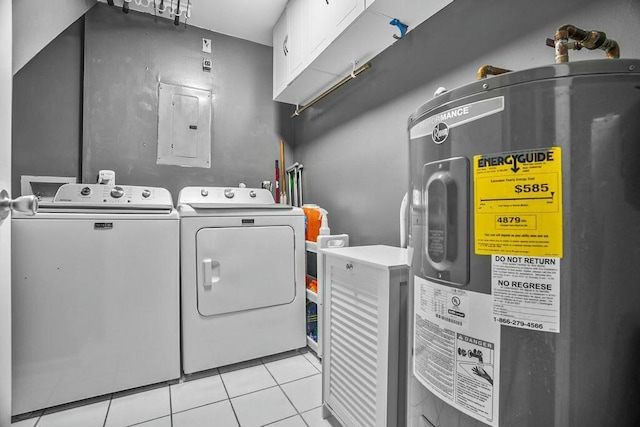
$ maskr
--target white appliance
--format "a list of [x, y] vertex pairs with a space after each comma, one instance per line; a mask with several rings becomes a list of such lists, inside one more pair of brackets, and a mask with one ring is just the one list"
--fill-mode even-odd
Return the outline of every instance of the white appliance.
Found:
[[149, 384], [175, 379], [180, 376], [179, 319], [179, 219], [168, 190], [161, 188], [88, 184], [64, 184], [58, 191], [53, 201], [32, 217], [15, 214], [12, 219], [13, 389], [13, 415]]
[[206, 187], [184, 187], [178, 197], [178, 210], [181, 217], [181, 267], [183, 372], [187, 374], [303, 347], [306, 345], [305, 324], [305, 265], [304, 214], [301, 209], [275, 203], [270, 191], [262, 189]]

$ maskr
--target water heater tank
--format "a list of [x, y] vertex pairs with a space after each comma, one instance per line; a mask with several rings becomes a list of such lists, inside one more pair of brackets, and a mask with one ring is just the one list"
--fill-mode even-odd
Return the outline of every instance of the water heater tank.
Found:
[[408, 421], [410, 426], [431, 427], [501, 427], [638, 426], [640, 422], [640, 60], [595, 60], [546, 66], [492, 77], [447, 92], [421, 105], [409, 119], [410, 163], [410, 248], [411, 258]]

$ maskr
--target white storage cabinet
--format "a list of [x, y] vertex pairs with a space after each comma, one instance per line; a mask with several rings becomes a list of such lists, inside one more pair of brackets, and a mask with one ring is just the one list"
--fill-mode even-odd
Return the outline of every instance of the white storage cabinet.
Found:
[[333, 415], [345, 427], [400, 426], [404, 420], [404, 391], [403, 380], [406, 363], [405, 351], [406, 319], [403, 320], [401, 307], [406, 298], [406, 286], [408, 279], [407, 250], [388, 246], [363, 246], [334, 249], [326, 249], [321, 251], [325, 256], [325, 322], [323, 372], [323, 416]]

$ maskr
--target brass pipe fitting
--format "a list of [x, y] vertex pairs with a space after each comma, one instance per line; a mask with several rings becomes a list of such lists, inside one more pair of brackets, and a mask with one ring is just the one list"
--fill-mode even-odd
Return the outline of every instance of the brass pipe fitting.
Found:
[[[568, 52], [569, 49], [579, 50], [583, 47], [590, 50], [599, 49], [605, 51], [607, 58], [614, 59], [620, 57], [620, 49], [618, 43], [614, 40], [608, 39], [605, 33], [601, 31], [592, 30], [586, 31], [571, 25], [565, 25], [557, 29], [554, 38], [554, 45], [556, 53], [555, 60], [556, 63], [565, 63], [569, 61]], [[569, 43], [569, 39], [574, 40], [576, 43]]]
[[503, 74], [509, 72], [513, 71], [512, 70], [496, 67], [489, 65], [483, 65], [478, 69], [477, 74], [477, 79], [480, 80], [485, 78], [489, 75], [498, 75]]
[[569, 49], [568, 42], [568, 34], [566, 30], [558, 30], [555, 34], [554, 38], [555, 54], [555, 63], [565, 63], [569, 62], [568, 49]]

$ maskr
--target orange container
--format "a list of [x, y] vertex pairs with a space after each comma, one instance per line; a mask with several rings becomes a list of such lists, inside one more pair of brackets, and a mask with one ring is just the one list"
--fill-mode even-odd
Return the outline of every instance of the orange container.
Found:
[[322, 213], [317, 205], [307, 205], [302, 207], [307, 219], [307, 223], [305, 233], [305, 239], [308, 241], [317, 241], [322, 221]]
[[308, 275], [306, 277], [306, 288], [316, 293], [318, 292], [317, 287], [317, 280], [314, 278]]

